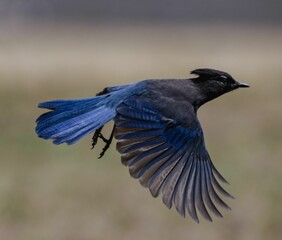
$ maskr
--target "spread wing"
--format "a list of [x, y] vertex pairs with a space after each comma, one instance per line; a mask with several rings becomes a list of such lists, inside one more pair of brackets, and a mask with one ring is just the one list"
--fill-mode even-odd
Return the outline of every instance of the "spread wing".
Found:
[[129, 99], [122, 103], [117, 109], [115, 136], [117, 140], [117, 149], [122, 155], [122, 161], [129, 169], [131, 176], [138, 179], [142, 185], [148, 188], [153, 196], [156, 197], [161, 193], [164, 204], [170, 209], [173, 203], [177, 211], [184, 217], [186, 210], [195, 221], [199, 222], [197, 214], [197, 209], [206, 220], [212, 221], [209, 211], [218, 217], [222, 217], [216, 205], [229, 209], [229, 207], [220, 197], [218, 193], [231, 198], [233, 197], [221, 187], [218, 180], [225, 183], [227, 182], [216, 169], [212, 163], [205, 146], [201, 127], [196, 117], [193, 124], [189, 124], [192, 128], [184, 127], [185, 124], [166, 117], [151, 108], [149, 104], [143, 101], [134, 99]]

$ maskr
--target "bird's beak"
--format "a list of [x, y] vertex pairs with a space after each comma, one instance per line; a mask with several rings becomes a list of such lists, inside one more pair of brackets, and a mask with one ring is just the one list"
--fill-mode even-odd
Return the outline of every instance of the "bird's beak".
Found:
[[238, 87], [241, 88], [245, 88], [250, 87], [248, 84], [244, 83], [238, 83]]

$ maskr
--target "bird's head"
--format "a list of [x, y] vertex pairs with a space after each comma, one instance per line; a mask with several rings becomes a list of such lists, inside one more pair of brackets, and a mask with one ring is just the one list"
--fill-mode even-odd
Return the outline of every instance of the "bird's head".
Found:
[[244, 88], [249, 87], [249, 85], [245, 83], [241, 83], [234, 80], [232, 76], [229, 74], [225, 72], [213, 69], [205, 68], [200, 68], [202, 69], [198, 69], [191, 71], [191, 74], [194, 74], [199, 76], [191, 80], [193, 81], [195, 86], [198, 87], [203, 99], [199, 102], [199, 106], [206, 102], [218, 97], [223, 94], [239, 88]]

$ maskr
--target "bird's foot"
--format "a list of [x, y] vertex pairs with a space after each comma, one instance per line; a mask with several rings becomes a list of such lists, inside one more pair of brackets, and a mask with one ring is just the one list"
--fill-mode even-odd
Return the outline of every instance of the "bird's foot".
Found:
[[101, 127], [95, 131], [95, 132], [92, 138], [92, 149], [94, 148], [97, 143], [99, 138], [103, 140], [103, 142], [105, 142], [106, 143], [100, 154], [99, 159], [103, 157], [106, 151], [107, 151], [111, 144], [113, 139], [114, 132], [115, 126], [113, 128], [110, 136], [109, 139], [107, 139], [103, 136], [101, 132], [103, 127], [103, 126]]

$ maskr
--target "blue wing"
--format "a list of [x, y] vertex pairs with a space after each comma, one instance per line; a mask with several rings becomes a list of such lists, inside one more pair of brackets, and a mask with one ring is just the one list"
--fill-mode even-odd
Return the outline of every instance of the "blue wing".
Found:
[[176, 122], [174, 119], [167, 118], [151, 107], [150, 104], [138, 99], [128, 99], [118, 106], [115, 121], [116, 126], [115, 133], [115, 137], [117, 140], [117, 149], [122, 155], [122, 161], [129, 169], [131, 176], [138, 179], [142, 185], [148, 188], [154, 197], [157, 197], [161, 192], [163, 201], [169, 209], [174, 204], [177, 211], [183, 216], [185, 216], [186, 209], [193, 219], [198, 223], [197, 209], [206, 220], [212, 221], [209, 211], [221, 218], [222, 216], [215, 204], [227, 209], [231, 208], [221, 199], [218, 193], [231, 198], [233, 197], [221, 187], [218, 180], [225, 183], [227, 182], [216, 169], [212, 163], [208, 153], [205, 147], [203, 135], [201, 127], [197, 119], [191, 124], [192, 128], [190, 129], [184, 124]]

